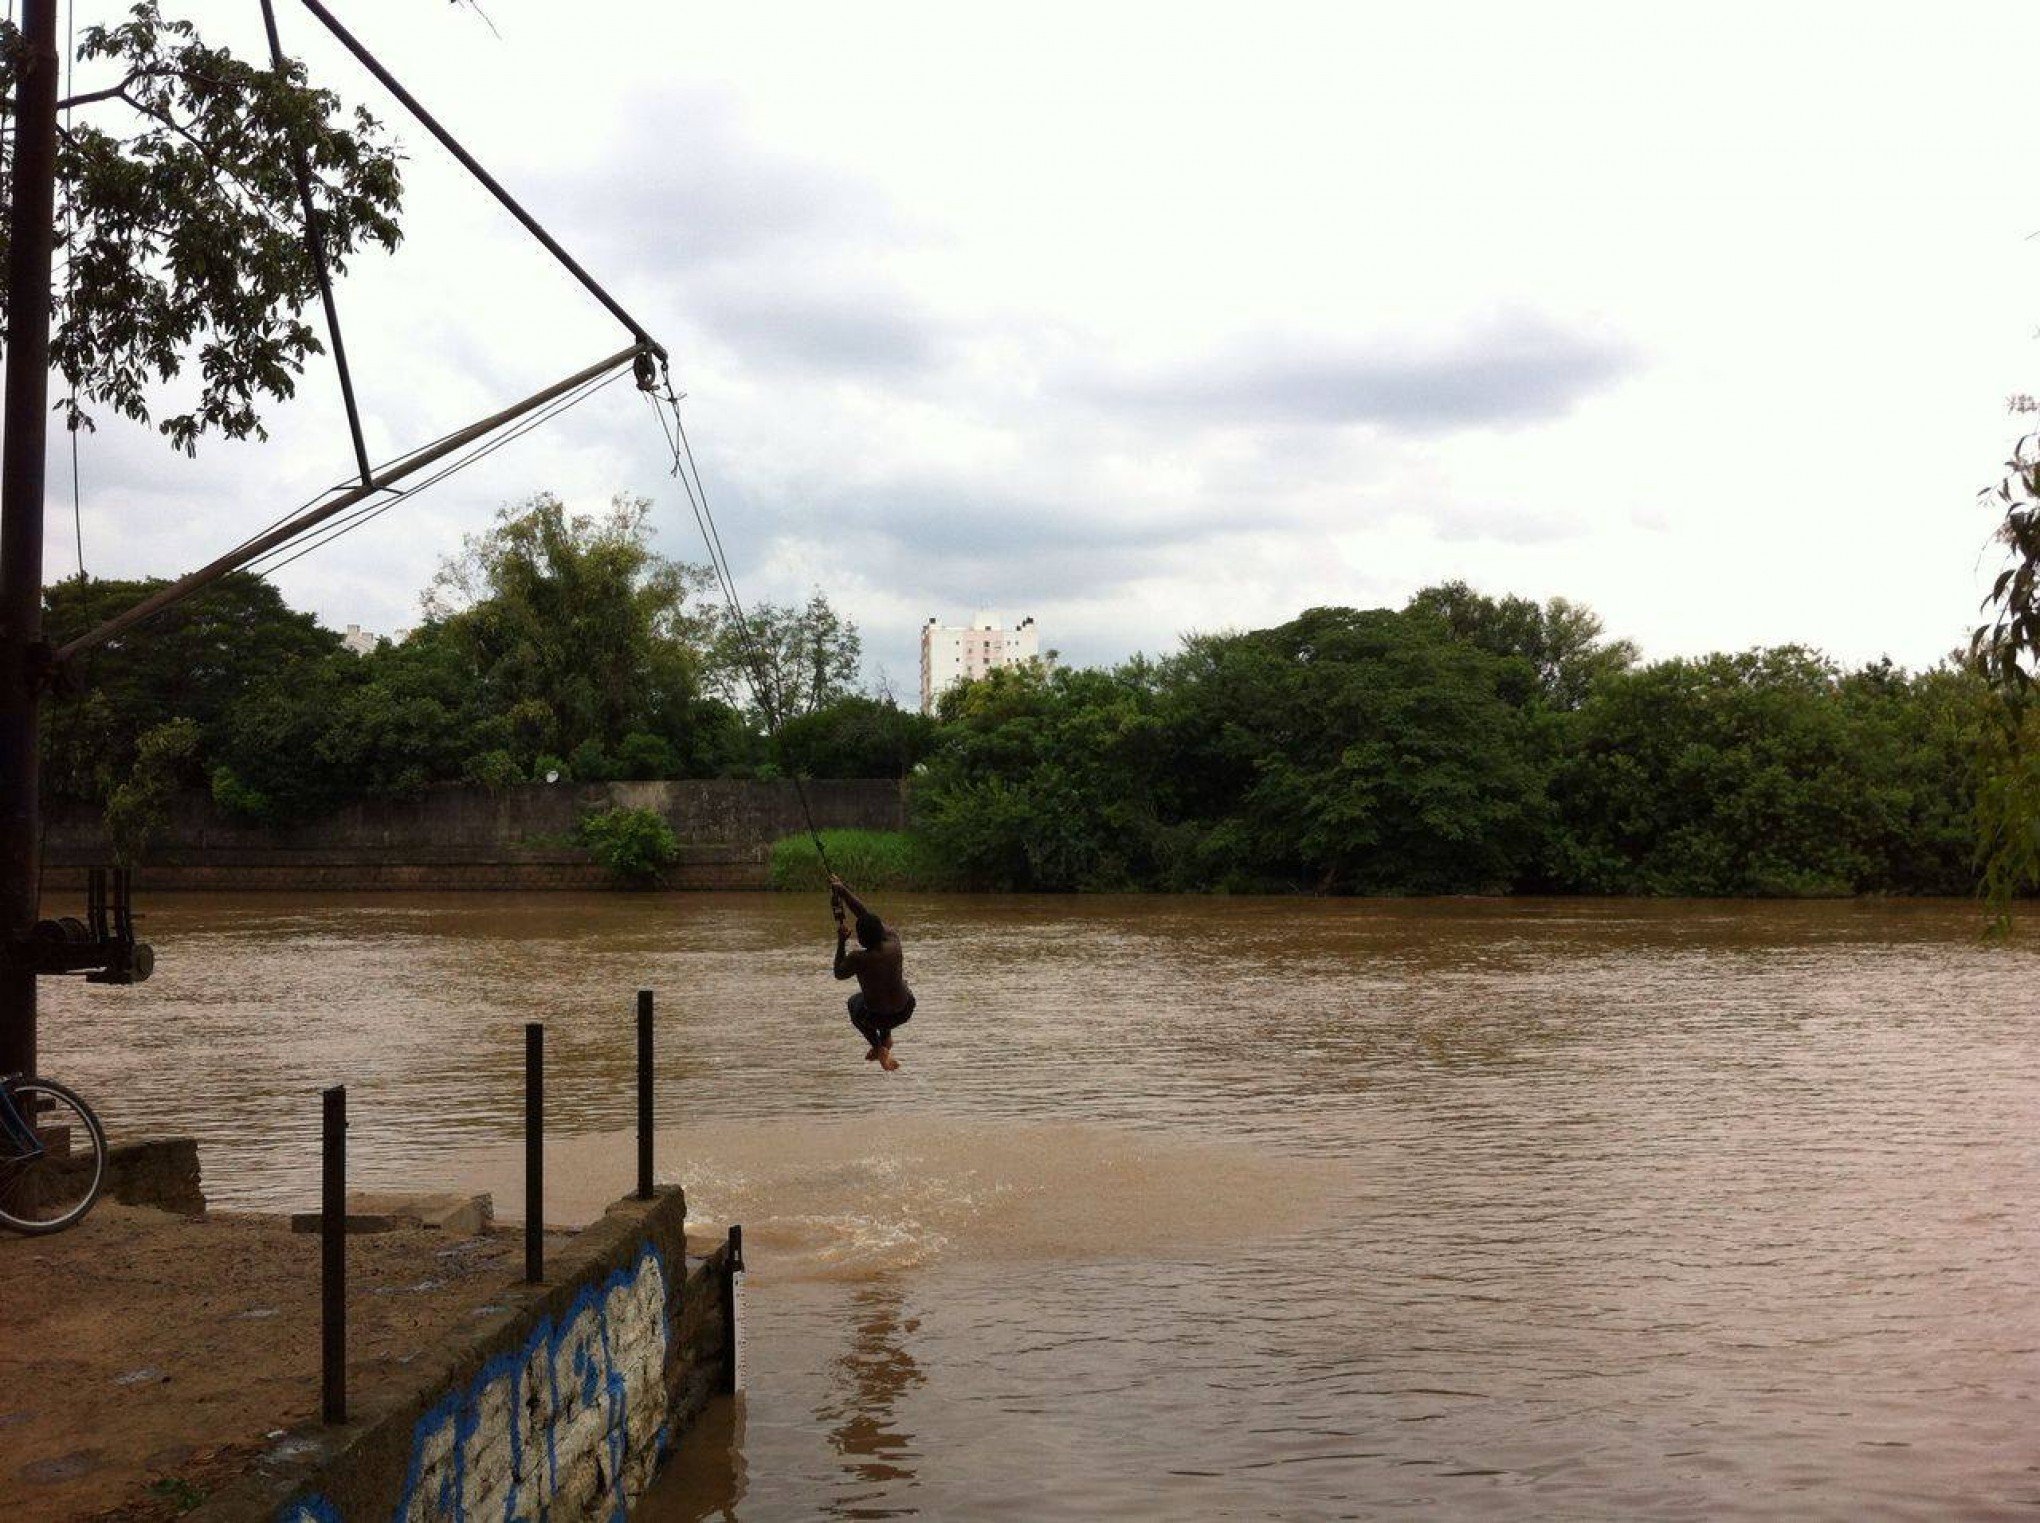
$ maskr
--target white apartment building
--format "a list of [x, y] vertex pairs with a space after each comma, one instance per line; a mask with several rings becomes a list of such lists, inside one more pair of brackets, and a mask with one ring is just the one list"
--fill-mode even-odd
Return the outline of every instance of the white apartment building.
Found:
[[[341, 638], [342, 647], [359, 656], [373, 652], [383, 638], [350, 622]], [[408, 626], [394, 630], [387, 638], [392, 645], [402, 645], [413, 631]]]
[[931, 616], [921, 629], [921, 712], [931, 714], [940, 695], [959, 680], [981, 678], [994, 669], [1025, 663], [1039, 656], [1038, 631], [1031, 616], [1010, 628], [1004, 627], [1000, 615], [993, 612], [978, 612], [969, 626], [944, 626]]

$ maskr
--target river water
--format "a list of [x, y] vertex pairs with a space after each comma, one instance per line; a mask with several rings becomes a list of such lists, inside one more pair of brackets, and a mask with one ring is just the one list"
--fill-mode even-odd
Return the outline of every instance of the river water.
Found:
[[659, 990], [660, 1176], [685, 1183], [695, 1221], [746, 1226], [751, 1390], [709, 1414], [641, 1510], [642, 1518], [1825, 1517], [1991, 1518], [2040, 1515], [2040, 957], [1979, 948], [1973, 906], [1935, 903], [1374, 902], [1199, 898], [904, 898], [878, 905], [902, 927], [921, 1010], [899, 1036], [900, 1074], [866, 1063], [827, 969], [831, 933], [821, 896], [476, 896], [303, 899], [163, 896], [148, 905], [158, 976], [129, 991], [55, 983], [45, 996], [44, 1067], [96, 1096], [114, 1130], [196, 1132], [216, 1202], [298, 1207], [314, 1200], [320, 1086], [349, 1085], [353, 1173], [366, 1186], [478, 1182], [517, 1204], [523, 1022], [547, 1021], [550, 1216], [584, 1217], [631, 1186], [632, 992]]

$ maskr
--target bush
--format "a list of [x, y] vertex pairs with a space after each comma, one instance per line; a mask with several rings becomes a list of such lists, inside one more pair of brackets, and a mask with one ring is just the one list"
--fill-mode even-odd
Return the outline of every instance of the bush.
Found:
[[[831, 830], [820, 832], [830, 860], [836, 871], [858, 890], [933, 890], [947, 886], [947, 879], [926, 842], [914, 833], [897, 831]], [[817, 891], [825, 886], [824, 872], [812, 838], [804, 834], [775, 841], [770, 856], [769, 887], [783, 891]]]
[[662, 870], [679, 858], [679, 843], [667, 822], [654, 810], [639, 808], [616, 808], [584, 815], [577, 831], [579, 842], [626, 887], [649, 887], [659, 882]]
[[524, 776], [514, 757], [507, 750], [496, 749], [483, 752], [468, 759], [463, 770], [466, 780], [492, 792], [524, 782]]

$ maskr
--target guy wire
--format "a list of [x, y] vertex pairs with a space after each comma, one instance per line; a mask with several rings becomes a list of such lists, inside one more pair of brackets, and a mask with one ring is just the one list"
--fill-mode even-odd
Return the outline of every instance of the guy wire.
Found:
[[[674, 473], [681, 481], [705, 543], [720, 588], [732, 614], [734, 627], [751, 668], [753, 685], [782, 765], [787, 759], [777, 696], [743, 609], [684, 428], [669, 374], [663, 398], [654, 398], [654, 409], [661, 399], [670, 407], [680, 443], [674, 454]], [[827, 876], [834, 876], [826, 848], [819, 833], [802, 779], [797, 768], [788, 767], [811, 839], [816, 848], [820, 866]], [[675, 435], [660, 422], [670, 448]]]
[[[607, 375], [594, 378], [516, 423], [510, 430], [477, 445], [411, 488], [386, 487], [387, 501], [365, 503], [307, 531], [305, 536], [285, 541], [241, 568], [266, 579], [287, 564], [368, 521], [404, 499], [430, 487], [563, 412], [628, 373], [621, 367]], [[303, 506], [273, 521], [269, 528], [275, 527], [343, 487], [345, 483], [319, 492]], [[386, 464], [385, 470], [453, 436], [445, 433], [438, 440], [405, 452]], [[240, 542], [238, 550], [270, 530], [266, 528]], [[294, 551], [280, 560], [275, 557], [283, 551]]]
[[[395, 506], [449, 478], [584, 401], [622, 377], [626, 372], [620, 369], [607, 376], [584, 383], [581, 388], [558, 399], [504, 433], [480, 444], [418, 483], [406, 488], [390, 488], [387, 499], [365, 503], [318, 527], [308, 539], [280, 544], [267, 556], [250, 563], [248, 569], [266, 578], [294, 561], [365, 525]], [[398, 460], [419, 452], [414, 449]]]

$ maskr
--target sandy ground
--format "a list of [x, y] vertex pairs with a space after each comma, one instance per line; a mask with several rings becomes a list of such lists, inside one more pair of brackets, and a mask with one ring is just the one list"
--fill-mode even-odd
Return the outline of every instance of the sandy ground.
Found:
[[[214, 1214], [204, 1223], [103, 1201], [75, 1230], [43, 1239], [0, 1236], [0, 1519], [143, 1519], [172, 1518], [238, 1474], [275, 1432], [316, 1418], [319, 1405], [318, 1237], [291, 1233], [284, 1218]], [[349, 1238], [349, 1395], [356, 1410], [442, 1333], [481, 1314], [522, 1278], [522, 1238], [516, 1229], [473, 1238], [407, 1228]]]

